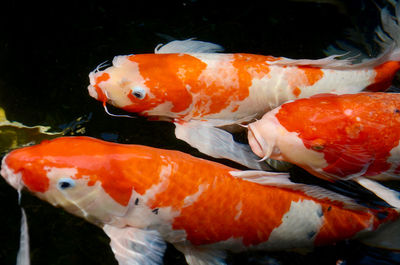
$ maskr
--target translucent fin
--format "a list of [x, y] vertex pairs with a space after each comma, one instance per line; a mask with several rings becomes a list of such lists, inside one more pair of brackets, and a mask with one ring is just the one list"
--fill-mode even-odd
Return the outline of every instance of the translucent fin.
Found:
[[367, 33], [362, 32], [361, 29], [352, 30], [348, 30], [349, 38], [345, 41], [340, 41], [334, 46], [330, 46], [325, 53], [329, 54], [342, 52], [346, 54], [342, 57], [352, 63], [347, 67], [352, 68], [373, 67], [381, 64], [389, 60], [398, 61], [400, 60], [400, 3], [397, 1], [388, 1], [392, 6], [393, 16], [387, 7], [381, 9], [380, 17], [382, 26], [378, 26], [375, 30], [375, 41], [380, 47], [380, 54], [374, 58], [370, 58], [371, 54], [374, 54], [373, 45], [369, 44], [366, 35]]
[[303, 65], [309, 66], [320, 67], [324, 68], [339, 69], [347, 68], [352, 65], [350, 59], [345, 59], [339, 60], [338, 58], [342, 57], [345, 54], [341, 54], [337, 55], [333, 55], [323, 58], [314, 60], [312, 59], [298, 59], [282, 58], [278, 60], [271, 62], [267, 62], [272, 65], [294, 66], [305, 66]]
[[235, 142], [231, 134], [221, 129], [216, 128], [206, 122], [195, 121], [191, 121], [183, 124], [176, 123], [175, 135], [179, 139], [183, 140], [203, 153], [216, 158], [223, 158], [231, 160], [252, 169], [268, 169], [267, 163], [258, 163], [258, 157], [252, 152], [251, 148], [247, 145]]
[[259, 171], [253, 170], [248, 170], [246, 171], [231, 171], [230, 174], [235, 177], [240, 178], [244, 180], [257, 183], [262, 185], [266, 185], [271, 184], [269, 185], [286, 184], [295, 184], [289, 180], [290, 175], [288, 173], [274, 172]]
[[179, 244], [175, 245], [175, 247], [184, 254], [186, 260], [189, 265], [224, 265], [226, 264], [225, 260], [226, 256], [225, 252], [221, 250], [210, 249], [192, 246], [190, 245], [178, 245]]
[[353, 179], [359, 184], [372, 192], [390, 205], [396, 208], [400, 209], [400, 193], [396, 191], [384, 186], [373, 180], [365, 178], [366, 177], [358, 177]]
[[289, 178], [291, 176], [287, 173], [277, 172], [271, 172], [252, 170], [248, 170], [246, 171], [231, 171], [230, 174], [234, 177], [240, 178], [244, 180], [256, 183], [267, 186], [272, 186], [289, 189], [302, 192], [306, 195], [311, 197], [317, 200], [329, 200], [333, 202], [339, 202], [344, 205], [344, 207], [351, 209], [359, 209], [364, 207], [360, 206], [357, 202], [350, 198], [345, 196], [323, 188], [318, 186], [292, 182]]
[[155, 48], [155, 53], [157, 54], [176, 53], [212, 53], [221, 52], [224, 50], [222, 46], [213, 43], [194, 40], [195, 39], [189, 39], [185, 40], [175, 40], [168, 43], [164, 45], [160, 44]]
[[21, 218], [20, 241], [19, 252], [18, 250], [16, 265], [30, 265], [30, 257], [29, 236], [27, 218], [25, 212], [23, 208], [21, 208], [21, 212], [22, 216]]
[[400, 251], [400, 219], [393, 222], [381, 225], [372, 235], [365, 238], [361, 238], [360, 241], [365, 244], [375, 247], [393, 250]]
[[159, 265], [163, 264], [163, 255], [166, 248], [166, 244], [157, 231], [153, 230], [144, 230], [131, 227], [118, 228], [110, 225], [106, 225], [102, 228], [111, 240], [110, 244], [116, 259], [120, 265]]

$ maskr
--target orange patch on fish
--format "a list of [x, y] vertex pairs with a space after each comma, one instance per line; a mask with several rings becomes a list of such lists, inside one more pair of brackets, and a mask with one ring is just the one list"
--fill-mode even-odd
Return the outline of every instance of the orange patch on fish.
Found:
[[388, 61], [374, 68], [376, 75], [372, 84], [367, 87], [366, 90], [374, 92], [381, 91], [383, 91], [390, 87], [391, 84], [396, 72], [400, 69], [400, 62], [396, 61]]
[[[387, 161], [391, 150], [399, 144], [400, 134], [400, 119], [396, 110], [400, 109], [400, 95], [380, 93], [362, 93], [351, 95], [335, 95], [319, 96], [298, 100], [282, 105], [276, 116], [281, 124], [290, 132], [297, 132], [307, 148], [323, 153], [326, 161], [329, 165], [322, 170], [338, 177], [343, 177], [361, 172], [367, 169], [364, 175], [371, 176], [379, 174], [389, 169], [391, 165]], [[316, 148], [315, 142], [316, 138], [324, 144]]]
[[[178, 230], [183, 229], [186, 231], [187, 239], [196, 245], [215, 243], [233, 238], [241, 238], [244, 246], [255, 245], [267, 241], [272, 231], [277, 227], [282, 224], [283, 215], [290, 209], [291, 200], [298, 201], [300, 197], [292, 193], [285, 194], [285, 192], [273, 187], [265, 187], [252, 183], [235, 179], [209, 172], [206, 177], [209, 179], [201, 181], [201, 185], [208, 185], [208, 189], [201, 193], [196, 201], [186, 207], [183, 207], [179, 216], [174, 219], [173, 228]], [[283, 196], [279, 201], [274, 198], [278, 193]], [[263, 205], [264, 209], [261, 212], [257, 205]], [[248, 229], [249, 224], [252, 224], [253, 229]], [[197, 229], [200, 227], [207, 227], [207, 229]]]
[[[54, 144], [48, 141], [41, 144], [24, 149], [12, 151], [13, 160], [8, 161], [9, 167], [13, 169], [18, 173], [20, 168], [30, 163], [30, 159], [36, 159], [32, 154], [36, 154], [39, 156], [45, 153], [46, 155], [42, 162], [41, 166], [35, 169], [38, 172], [33, 177], [22, 172], [24, 183], [39, 192], [44, 192], [47, 190], [49, 181], [47, 177], [37, 177], [44, 176], [45, 167], [50, 168], [70, 168], [72, 164], [79, 170], [74, 178], [79, 179], [84, 177], [89, 179], [88, 185], [94, 185], [96, 181], [100, 181], [103, 188], [113, 199], [122, 205], [126, 206], [129, 202], [132, 192], [132, 187], [135, 187], [135, 191], [142, 195], [153, 185], [154, 181], [160, 178], [159, 174], [161, 169], [154, 166], [161, 157], [156, 154], [151, 155], [147, 150], [150, 148], [143, 146], [126, 146], [105, 142], [92, 138], [76, 138], [76, 142], [66, 138], [59, 138]], [[154, 164], [150, 163], [146, 166], [142, 166], [143, 158], [147, 158], [150, 161], [155, 161]], [[24, 156], [25, 152], [29, 152], [30, 156]], [[23, 164], [14, 163], [13, 161], [18, 161]], [[85, 150], [83, 156], [81, 150]], [[121, 168], [121, 162], [125, 164]], [[134, 147], [135, 153], [131, 152]]]
[[296, 67], [286, 67], [287, 71], [286, 78], [289, 85], [292, 89], [292, 92], [294, 96], [298, 97], [301, 93], [301, 88], [314, 85], [317, 82], [321, 79], [324, 75], [323, 71], [319, 68], [318, 67], [304, 66], [298, 66]]
[[337, 240], [342, 240], [353, 237], [359, 232], [363, 230], [370, 225], [371, 221], [370, 222], [371, 216], [368, 212], [363, 213], [358, 211], [354, 212], [349, 211], [345, 213], [341, 209], [332, 207], [328, 205], [322, 205], [322, 211], [324, 216], [324, 220], [323, 224], [318, 233], [315, 239], [315, 245], [321, 245], [328, 244], [332, 243]]
[[[22, 173], [22, 179], [25, 185], [29, 186], [32, 191], [39, 192], [44, 192], [48, 189], [50, 180], [46, 177], [46, 172], [43, 167], [37, 164], [33, 164], [28, 162], [21, 165], [20, 162], [25, 160], [25, 157], [29, 157], [27, 152], [21, 148], [20, 150], [16, 150], [12, 152], [13, 156], [7, 156], [5, 160], [9, 168], [13, 169], [15, 174]], [[30, 170], [23, 170], [24, 167]]]
[[262, 78], [270, 72], [268, 62], [279, 60], [279, 58], [265, 56], [246, 54], [234, 54], [230, 55], [231, 60], [228, 59], [215, 64], [211, 63], [208, 65], [200, 59], [188, 54], [157, 54], [155, 55], [148, 54], [144, 55], [133, 55], [128, 57], [129, 60], [138, 64], [139, 71], [147, 86], [151, 90], [144, 99], [138, 99], [134, 96], [130, 94], [127, 95], [133, 104], [124, 107], [125, 111], [138, 112], [153, 109], [163, 103], [169, 102], [173, 105], [171, 111], [175, 113], [182, 112], [186, 110], [185, 115], [193, 108], [191, 115], [194, 117], [203, 117], [207, 115], [216, 114], [229, 107], [232, 112], [236, 111], [239, 107], [242, 101], [249, 96], [249, 89], [254, 78]]
[[124, 107], [125, 111], [138, 112], [151, 109], [165, 102], [170, 102], [173, 104], [171, 111], [176, 112], [181, 112], [187, 109], [192, 104], [192, 96], [188, 89], [187, 85], [192, 85], [196, 83], [200, 74], [207, 66], [204, 62], [194, 57], [187, 54], [143, 54], [141, 55], [132, 55], [128, 57], [129, 60], [138, 64], [140, 74], [145, 81], [145, 85], [150, 89], [149, 93], [153, 95], [151, 98], [147, 96], [143, 99], [138, 99], [130, 94], [127, 95], [134, 104]]
[[298, 68], [302, 70], [307, 78], [307, 86], [311, 86], [313, 85], [323, 77], [324, 75], [323, 71], [319, 68], [318, 67], [304, 66], [298, 66]]
[[[216, 65], [212, 70], [212, 74], [204, 74], [196, 85], [191, 86], [191, 91], [196, 95], [195, 112], [192, 114], [197, 117], [219, 113], [231, 105], [232, 111], [233, 112], [239, 108], [241, 101], [248, 97], [249, 93], [249, 88], [251, 84], [252, 77], [248, 71], [250, 67], [256, 72], [261, 74], [264, 71], [269, 71], [268, 67], [263, 56], [259, 56], [243, 54], [234, 54], [232, 62], [223, 62], [231, 66]], [[213, 75], [226, 76], [226, 79], [215, 79]]]
[[293, 90], [293, 94], [297, 97], [301, 94], [301, 90], [297, 87], [294, 87]]
[[94, 86], [96, 90], [97, 94], [98, 100], [104, 103], [104, 105], [107, 100], [107, 98], [106, 96], [103, 92], [101, 88], [99, 87], [99, 83], [106, 81], [110, 79], [110, 75], [108, 73], [104, 73], [97, 77], [96, 77], [95, 81], [95, 85]]

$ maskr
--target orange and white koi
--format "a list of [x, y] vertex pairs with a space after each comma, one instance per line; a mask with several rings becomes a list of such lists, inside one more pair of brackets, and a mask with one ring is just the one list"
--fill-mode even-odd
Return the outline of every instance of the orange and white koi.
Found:
[[125, 145], [107, 142], [87, 137], [62, 137], [33, 146], [13, 151], [3, 158], [1, 174], [16, 190], [24, 186], [40, 198], [81, 217], [101, 227], [110, 238], [113, 251], [120, 264], [161, 264], [166, 240], [184, 253], [188, 264], [225, 264], [224, 258], [227, 251], [260, 250], [273, 250], [303, 248], [333, 243], [343, 239], [356, 238], [377, 246], [400, 249], [399, 211], [382, 207], [374, 209], [364, 208], [346, 197], [315, 186], [291, 183], [285, 173], [277, 174], [273, 177], [263, 171], [239, 171], [221, 164], [197, 158], [177, 151], [163, 150], [137, 145]]
[[389, 87], [394, 76], [400, 67], [400, 27], [398, 23], [400, 13], [393, 19], [387, 9], [382, 9], [383, 28], [377, 28], [377, 34], [382, 40], [378, 42], [384, 51], [379, 57], [352, 64], [352, 59], [340, 60], [336, 59], [337, 55], [317, 60], [295, 60], [287, 58], [238, 53], [234, 54], [214, 53], [223, 49], [218, 45], [194, 40], [174, 41], [155, 49], [155, 54], [144, 54], [117, 56], [113, 59], [113, 65], [103, 70], [98, 68], [89, 74], [90, 82], [88, 88], [90, 95], [104, 104], [108, 103], [124, 110], [146, 116], [157, 117], [173, 121], [176, 126], [176, 137], [185, 141], [202, 152], [217, 158], [227, 158], [252, 168], [260, 168], [260, 164], [256, 162], [247, 145], [241, 145], [233, 141], [231, 134], [216, 127], [247, 122], [260, 117], [267, 112], [287, 101], [322, 93], [332, 93], [341, 94], [356, 93], [366, 88], [373, 91], [381, 91]]
[[316, 176], [327, 179], [352, 179], [374, 192], [393, 206], [400, 207], [400, 197], [398, 192], [385, 188], [372, 180], [400, 180], [400, 94], [375, 92], [343, 95], [323, 94], [286, 103], [264, 115], [262, 119], [250, 124], [248, 136], [251, 148], [259, 157], [268, 157], [293, 163], [305, 169]]

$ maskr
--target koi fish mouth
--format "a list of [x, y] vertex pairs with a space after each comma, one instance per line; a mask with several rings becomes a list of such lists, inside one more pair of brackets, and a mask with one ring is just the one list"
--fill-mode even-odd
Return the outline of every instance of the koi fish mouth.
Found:
[[96, 89], [93, 85], [89, 85], [88, 88], [89, 95], [97, 100], [98, 100], [98, 95], [96, 91]]
[[262, 157], [262, 160], [269, 158], [272, 152], [272, 146], [268, 144], [267, 143], [262, 136], [258, 133], [257, 126], [253, 124], [249, 124], [248, 127], [248, 141], [250, 146], [252, 150], [257, 156]]
[[22, 177], [21, 173], [14, 173], [13, 170], [8, 167], [6, 162], [7, 154], [3, 159], [1, 165], [1, 169], [0, 173], [7, 182], [8, 183], [18, 191], [21, 191], [24, 185], [22, 181]]

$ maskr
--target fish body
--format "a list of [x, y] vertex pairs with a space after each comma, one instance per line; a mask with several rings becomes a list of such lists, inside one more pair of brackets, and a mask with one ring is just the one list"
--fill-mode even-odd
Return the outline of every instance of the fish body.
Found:
[[158, 116], [172, 120], [177, 119], [183, 121], [197, 120], [222, 121], [230, 124], [259, 116], [289, 100], [305, 97], [321, 93], [356, 93], [369, 86], [381, 90], [388, 88], [395, 73], [400, 67], [398, 62], [390, 61], [383, 64], [369, 67], [351, 67], [340, 61], [333, 59], [325, 60], [325, 63], [306, 59], [305, 62], [283, 58], [250, 54], [187, 53], [175, 53], [171, 54], [157, 53], [155, 54], [143, 54], [114, 57], [113, 66], [90, 74], [91, 84], [89, 88], [90, 95], [102, 102], [107, 102], [119, 108], [146, 116]]
[[286, 103], [264, 115], [262, 119], [249, 125], [249, 142], [252, 149], [258, 156], [286, 161], [298, 165], [318, 177], [332, 180], [339, 179], [343, 180], [365, 178], [376, 180], [399, 180], [400, 166], [400, 94], [375, 92], [341, 95], [323, 94], [293, 101]]
[[176, 126], [175, 136], [201, 151], [216, 158], [226, 158], [253, 169], [265, 169], [262, 164], [258, 163], [247, 145], [237, 143], [232, 139], [232, 135], [220, 127], [248, 123], [287, 101], [324, 93], [346, 94], [359, 92], [365, 89], [372, 91], [383, 91], [389, 87], [395, 74], [400, 68], [400, 51], [399, 44], [400, 29], [398, 21], [399, 14], [392, 16], [387, 9], [381, 9], [382, 28], [378, 27], [376, 31], [378, 38], [377, 43], [382, 49], [382, 54], [375, 58], [364, 60], [358, 63], [351, 59], [338, 60], [336, 55], [316, 60], [302, 59], [296, 60], [287, 58], [239, 53], [230, 54], [216, 53], [223, 50], [219, 45], [195, 40], [173, 41], [155, 49], [155, 54], [144, 54], [117, 56], [113, 59], [113, 65], [104, 69], [99, 67], [89, 74], [90, 84], [88, 88], [90, 95], [104, 104], [108, 103], [126, 111], [153, 118], [172, 121]]
[[[369, 209], [359, 206], [350, 199], [318, 187], [292, 183], [284, 173], [272, 177], [263, 171], [241, 171], [213, 162], [196, 158], [180, 152], [163, 150], [137, 145], [125, 145], [110, 143], [87, 137], [63, 137], [33, 146], [13, 151], [3, 159], [1, 174], [15, 188], [25, 187], [39, 197], [103, 228], [111, 240], [111, 246], [120, 264], [161, 264], [166, 240], [184, 253], [189, 264], [200, 262], [207, 264], [224, 264], [225, 251], [262, 250], [276, 250], [302, 248], [335, 243], [340, 240], [352, 238], [370, 239], [394, 224], [399, 217], [398, 211], [390, 208]], [[390, 236], [399, 242], [399, 238], [391, 231]], [[400, 247], [395, 244], [386, 244], [391, 248]]]

